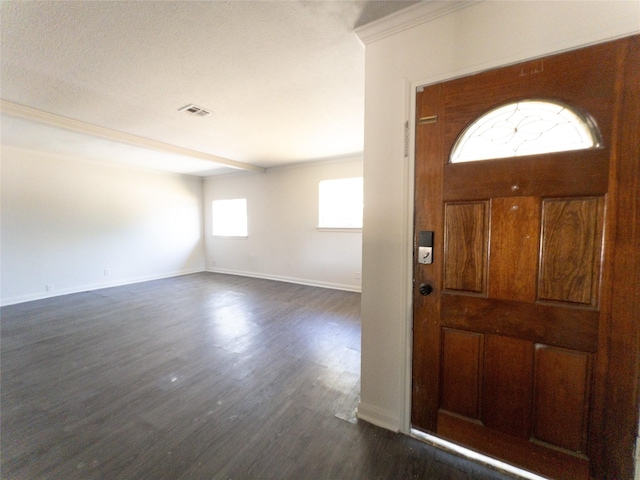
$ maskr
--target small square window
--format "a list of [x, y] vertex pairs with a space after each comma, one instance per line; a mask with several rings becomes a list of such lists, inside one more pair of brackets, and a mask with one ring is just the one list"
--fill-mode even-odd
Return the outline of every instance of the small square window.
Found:
[[247, 222], [247, 202], [244, 198], [241, 199], [214, 200], [212, 203], [212, 232], [213, 236], [230, 237], [248, 237]]
[[319, 184], [319, 219], [318, 228], [324, 228], [349, 229], [361, 229], [363, 224], [363, 177], [356, 177], [354, 178], [347, 178], [321, 181]]

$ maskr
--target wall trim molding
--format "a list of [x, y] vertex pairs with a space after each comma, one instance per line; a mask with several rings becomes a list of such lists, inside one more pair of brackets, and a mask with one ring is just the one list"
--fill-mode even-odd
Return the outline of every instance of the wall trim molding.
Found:
[[447, 1], [421, 2], [413, 6], [406, 8], [380, 19], [356, 28], [355, 31], [356, 35], [365, 46], [376, 41], [396, 34], [421, 24], [426, 23], [464, 8], [477, 4], [480, 0], [468, 0], [466, 1]]
[[98, 283], [83, 285], [52, 291], [54, 292], [33, 293], [2, 298], [0, 300], [0, 306], [6, 306], [55, 297], [104, 289], [163, 279], [204, 272], [204, 268], [195, 268], [182, 270], [164, 274], [151, 275], [119, 280], [110, 282]]
[[357, 418], [382, 428], [395, 432], [400, 432], [400, 419], [396, 413], [376, 406], [361, 402], [357, 406]]
[[199, 268], [193, 268], [162, 274], [144, 276], [108, 282], [81, 285], [62, 289], [51, 292], [38, 292], [8, 297], [0, 298], [0, 306], [6, 306], [55, 297], [104, 289], [135, 284], [150, 281], [204, 272], [234, 275], [271, 280], [304, 285], [352, 292], [361, 293], [361, 287], [357, 285], [350, 285], [314, 280], [252, 272], [241, 271], [237, 270], [216, 268], [211, 269]]
[[212, 273], [216, 273], [241, 276], [271, 280], [310, 286], [324, 288], [360, 293], [362, 288], [358, 285], [352, 285], [321, 281], [317, 280], [275, 275], [259, 272], [254, 272], [214, 267], [215, 268], [207, 268], [205, 271]]

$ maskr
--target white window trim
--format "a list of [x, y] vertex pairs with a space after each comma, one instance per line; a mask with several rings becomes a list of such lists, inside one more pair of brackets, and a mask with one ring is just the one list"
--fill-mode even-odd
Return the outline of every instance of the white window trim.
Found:
[[319, 226], [318, 225], [317, 230], [321, 232], [336, 232], [355, 233], [362, 232], [362, 227], [323, 227]]

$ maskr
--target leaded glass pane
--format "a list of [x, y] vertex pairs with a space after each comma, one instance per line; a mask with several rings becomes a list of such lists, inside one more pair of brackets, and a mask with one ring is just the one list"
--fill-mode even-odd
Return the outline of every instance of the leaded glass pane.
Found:
[[451, 163], [521, 156], [527, 155], [594, 148], [599, 147], [599, 137], [596, 126], [585, 116], [560, 103], [538, 100], [526, 100], [499, 107], [481, 116], [466, 129], [455, 143], [450, 158]]

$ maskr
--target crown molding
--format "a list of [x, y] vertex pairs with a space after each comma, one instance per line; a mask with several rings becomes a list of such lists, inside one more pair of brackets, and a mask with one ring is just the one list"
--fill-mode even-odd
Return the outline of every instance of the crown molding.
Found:
[[55, 127], [112, 141], [163, 152], [183, 155], [205, 160], [233, 168], [263, 173], [266, 169], [254, 165], [236, 161], [194, 150], [118, 131], [92, 124], [46, 112], [0, 99], [0, 111], [5, 114]]
[[478, 3], [482, 0], [445, 1], [423, 1], [415, 5], [399, 11], [375, 21], [364, 25], [355, 29], [356, 34], [360, 40], [365, 46], [381, 39], [398, 33], [421, 24], [427, 23], [436, 19], [450, 14], [454, 12]]

